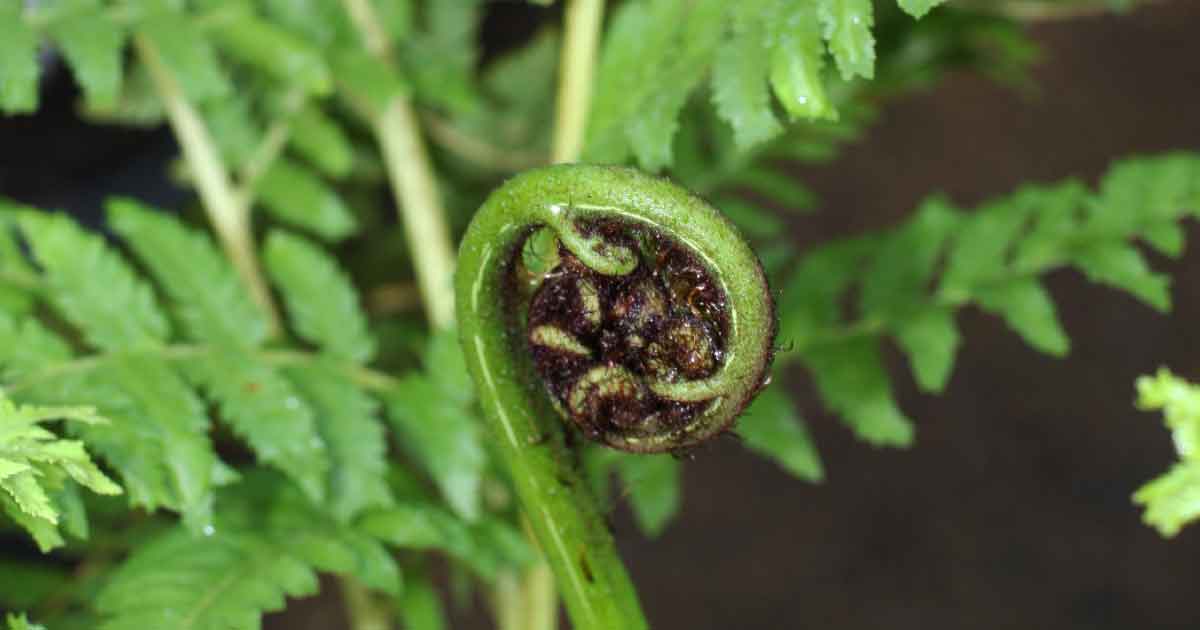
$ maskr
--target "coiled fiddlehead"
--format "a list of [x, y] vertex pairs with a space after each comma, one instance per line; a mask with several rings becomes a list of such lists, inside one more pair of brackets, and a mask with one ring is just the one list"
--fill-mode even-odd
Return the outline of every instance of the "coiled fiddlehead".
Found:
[[[757, 258], [730, 223], [705, 202], [670, 182], [626, 168], [577, 165], [560, 165], [522, 173], [493, 192], [474, 218], [461, 244], [456, 282], [458, 318], [463, 346], [481, 401], [530, 522], [556, 574], [576, 628], [635, 628], [644, 626], [634, 592], [592, 498], [577, 471], [573, 453], [565, 447], [558, 417], [565, 416], [587, 437], [617, 448], [638, 452], [678, 451], [727, 430], [763, 383], [771, 361], [775, 327], [773, 303]], [[529, 296], [518, 274], [521, 248], [534, 230], [545, 227], [557, 236], [559, 261]]]

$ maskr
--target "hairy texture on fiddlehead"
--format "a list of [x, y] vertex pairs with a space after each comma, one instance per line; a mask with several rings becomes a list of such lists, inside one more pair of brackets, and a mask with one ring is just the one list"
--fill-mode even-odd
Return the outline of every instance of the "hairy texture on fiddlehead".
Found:
[[[709, 205], [666, 180], [616, 167], [560, 166], [522, 174], [495, 193], [473, 225], [463, 250], [476, 245], [471, 240], [480, 224], [493, 223], [495, 241], [484, 244], [491, 275], [492, 325], [504, 330], [505, 362], [540, 384], [554, 410], [590, 439], [618, 449], [636, 452], [680, 451], [728, 429], [762, 384], [771, 361], [775, 322], [772, 302], [759, 262], [729, 222]], [[538, 227], [550, 230], [554, 261], [535, 271], [523, 262], [522, 247]], [[489, 283], [489, 272], [480, 272], [477, 282]], [[475, 319], [476, 313], [460, 313], [464, 319]], [[483, 288], [475, 285], [469, 295], [476, 296]]]

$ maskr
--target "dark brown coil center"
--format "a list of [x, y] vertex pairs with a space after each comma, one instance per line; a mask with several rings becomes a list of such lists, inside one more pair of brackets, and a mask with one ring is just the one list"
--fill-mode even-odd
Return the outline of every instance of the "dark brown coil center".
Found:
[[727, 332], [726, 297], [711, 273], [696, 256], [672, 239], [645, 228], [608, 221], [588, 224], [584, 230], [639, 253], [639, 265], [627, 276], [607, 276], [592, 271], [560, 245], [558, 252], [559, 263], [547, 272], [532, 297], [527, 322], [526, 337], [536, 368], [560, 413], [573, 422], [590, 439], [628, 450], [637, 450], [638, 436], [661, 435], [679, 430], [707, 408], [711, 401], [687, 402], [667, 399], [654, 393], [652, 385], [703, 379], [714, 374], [721, 364]]

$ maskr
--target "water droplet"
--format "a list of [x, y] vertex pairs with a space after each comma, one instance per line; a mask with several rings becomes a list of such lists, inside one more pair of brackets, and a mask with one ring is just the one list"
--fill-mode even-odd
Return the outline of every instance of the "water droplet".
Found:
[[798, 102], [803, 105], [803, 104], [807, 104], [808, 100], [809, 99], [805, 96], [799, 96], [798, 98]]
[[861, 18], [857, 15], [853, 15], [855, 16], [852, 16], [851, 20], [853, 24], [857, 25], [861, 23]]
[[295, 409], [299, 408], [301, 404], [299, 398], [292, 396], [285, 399], [285, 406], [290, 409]]
[[214, 525], [208, 524], [203, 527], [202, 532], [204, 536], [211, 536], [215, 534], [215, 530]]

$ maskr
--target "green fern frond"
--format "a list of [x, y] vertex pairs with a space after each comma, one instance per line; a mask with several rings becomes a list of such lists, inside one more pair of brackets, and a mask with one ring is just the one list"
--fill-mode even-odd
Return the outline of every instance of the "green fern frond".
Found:
[[399, 592], [399, 573], [392, 559], [378, 543], [354, 529], [337, 523], [307, 502], [293, 487], [268, 474], [248, 477], [231, 495], [222, 498], [213, 527], [198, 537], [178, 527], [137, 549], [101, 590], [95, 604], [107, 619], [100, 627], [106, 630], [160, 627], [184, 630], [234, 630], [259, 628], [262, 613], [282, 608], [286, 598], [315, 594], [318, 586], [316, 571], [326, 571], [355, 576], [374, 588], [393, 593]]
[[1155, 375], [1138, 377], [1136, 385], [1138, 394], [1137, 407], [1143, 410], [1160, 410], [1164, 413], [1166, 426], [1170, 430], [1179, 461], [1167, 472], [1145, 484], [1134, 494], [1133, 501], [1144, 508], [1143, 519], [1145, 523], [1154, 527], [1165, 537], [1173, 537], [1186, 525], [1200, 518], [1200, 388], [1173, 374], [1162, 367]]
[[321, 362], [310, 365], [288, 368], [286, 375], [313, 410], [319, 434], [326, 445], [326, 453], [330, 463], [326, 495], [330, 512], [343, 521], [348, 521], [365, 509], [392, 505], [394, 500], [384, 478], [387, 467], [385, 430], [378, 417], [379, 405], [341, 372], [327, 363]]
[[338, 194], [317, 175], [297, 162], [284, 157], [275, 159], [258, 182], [256, 191], [263, 206], [279, 221], [311, 232], [326, 240], [335, 241], [341, 240], [357, 231], [357, 222], [349, 208]]
[[367, 331], [366, 321], [359, 304], [357, 293], [346, 275], [324, 251], [300, 237], [277, 231], [269, 235], [265, 246], [264, 259], [271, 277], [280, 288], [296, 331], [300, 336], [331, 355], [357, 362], [366, 362], [374, 353], [374, 343]]
[[794, 405], [787, 395], [776, 387], [765, 389], [758, 395], [739, 421], [735, 430], [747, 448], [774, 461], [791, 474], [802, 479], [817, 482], [824, 478], [823, 466], [807, 428], [796, 412]]
[[45, 626], [29, 622], [26, 616], [22, 614], [9, 613], [6, 617], [6, 622], [8, 630], [46, 630]]
[[326, 496], [326, 478], [331, 464], [313, 410], [288, 379], [275, 368], [261, 362], [246, 352], [218, 351], [186, 363], [183, 369], [189, 380], [199, 387], [219, 406], [221, 417], [254, 451], [259, 462], [277, 468], [298, 484], [312, 500], [319, 501]]
[[227, 260], [220, 254], [207, 236], [189, 230], [168, 215], [126, 199], [117, 199], [107, 203], [109, 224], [133, 251], [171, 300], [171, 304], [185, 334], [191, 340], [235, 347], [254, 347], [260, 345], [267, 337], [267, 322], [248, 296]]
[[61, 50], [67, 63], [71, 67], [77, 82], [82, 88], [89, 107], [100, 109], [113, 108], [116, 104], [120, 95], [123, 72], [123, 61], [122, 57], [127, 35], [126, 29], [115, 21], [112, 16], [98, 4], [91, 6], [85, 6], [67, 18], [52, 24], [49, 29], [49, 35]]
[[107, 246], [102, 237], [87, 232], [65, 215], [26, 211], [19, 214], [18, 221], [36, 260], [44, 270], [45, 292], [48, 299], [63, 316], [82, 331], [89, 342], [97, 348], [114, 351], [125, 351], [161, 345], [169, 335], [169, 324], [159, 307], [150, 286], [143, 282], [121, 257]]
[[[781, 341], [795, 350], [784, 358], [799, 358], [812, 370], [818, 389], [829, 406], [843, 415], [861, 437], [875, 444], [903, 445], [911, 441], [912, 425], [895, 404], [878, 349], [884, 335], [893, 335], [909, 359], [918, 384], [926, 391], [942, 391], [952, 369], [959, 338], [952, 314], [969, 303], [1000, 316], [1035, 349], [1059, 356], [1068, 350], [1068, 340], [1056, 317], [1053, 302], [1037, 277], [1060, 266], [1076, 267], [1094, 281], [1124, 290], [1160, 311], [1170, 306], [1166, 277], [1151, 270], [1132, 241], [1140, 239], [1175, 252], [1181, 244], [1166, 236], [1179, 220], [1200, 210], [1200, 155], [1176, 154], [1153, 158], [1136, 158], [1114, 165], [1094, 193], [1073, 180], [1052, 186], [1030, 186], [966, 215], [934, 197], [903, 225], [885, 233], [828, 244], [807, 255], [788, 279], [781, 297]], [[856, 320], [843, 321], [842, 308], [848, 293], [858, 287]]]
[[[61, 439], [42, 425], [50, 421], [63, 420], [93, 425], [109, 423], [91, 407], [45, 407], [15, 404], [0, 392], [0, 495], [4, 495], [0, 505], [33, 535], [44, 552], [63, 543], [56, 529], [60, 522], [60, 509], [54, 498], [70, 480], [99, 494], [121, 494], [121, 488], [96, 467], [81, 442]], [[40, 521], [40, 525], [31, 525], [33, 520]]]
[[0, 112], [9, 113], [29, 113], [37, 107], [37, 84], [39, 71], [37, 56], [37, 36], [22, 20], [21, 4], [5, 3], [0, 9]]

